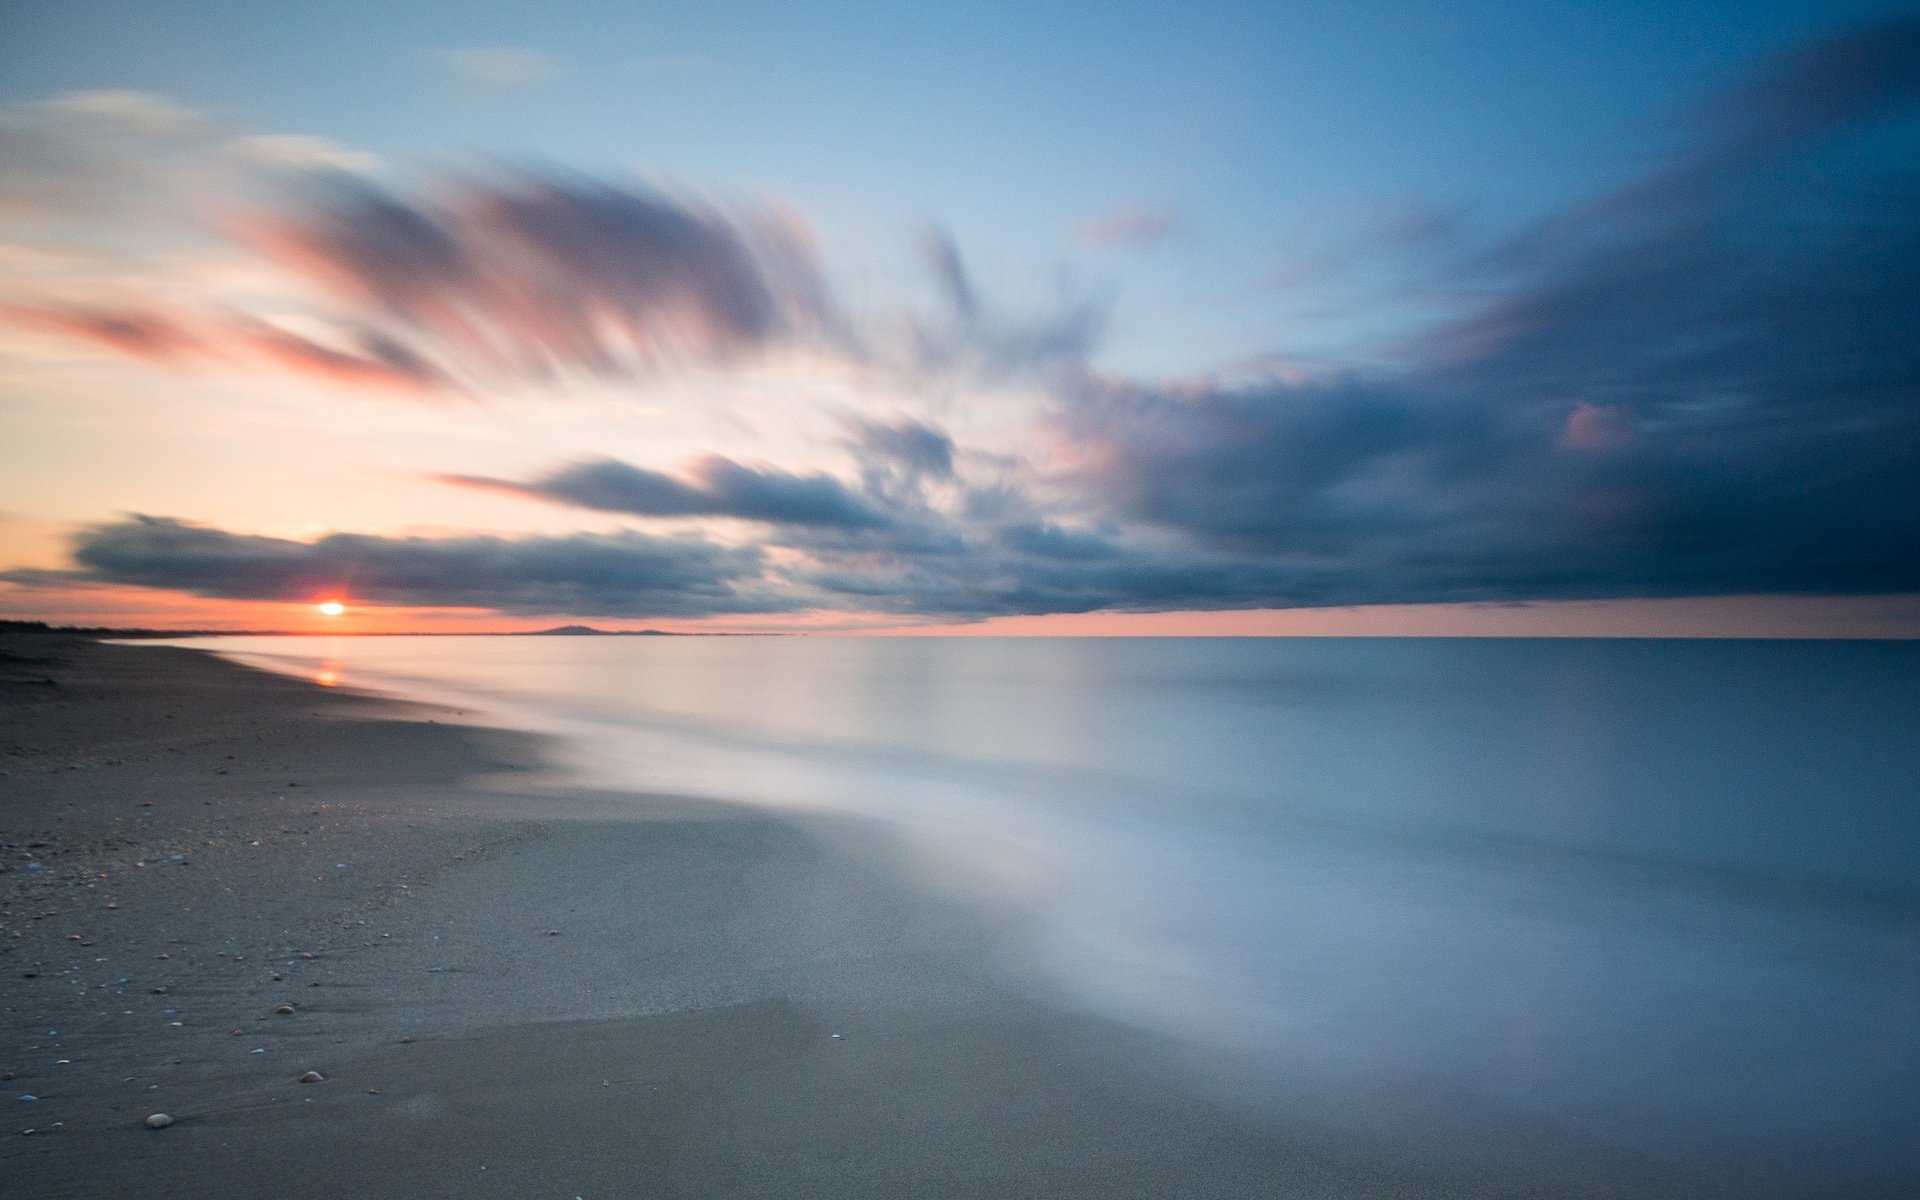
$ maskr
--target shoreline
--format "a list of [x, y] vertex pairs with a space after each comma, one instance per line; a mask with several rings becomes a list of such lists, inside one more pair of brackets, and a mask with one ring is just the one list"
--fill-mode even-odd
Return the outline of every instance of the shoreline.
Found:
[[[1542, 1185], [1456, 1163], [1435, 1174], [1222, 1108], [1185, 1087], [1166, 1047], [1145, 1034], [1007, 994], [982, 965], [1017, 934], [890, 879], [868, 827], [777, 818], [740, 805], [588, 791], [556, 781], [539, 737], [454, 723], [452, 714], [240, 666], [204, 651], [44, 636], [0, 638], [0, 1060], [9, 1123], [0, 1126], [0, 1172], [36, 1193], [77, 1196], [981, 1196], [1404, 1197], [1639, 1194], [1620, 1182]], [[176, 1119], [163, 1131], [140, 1127], [156, 1111]]]

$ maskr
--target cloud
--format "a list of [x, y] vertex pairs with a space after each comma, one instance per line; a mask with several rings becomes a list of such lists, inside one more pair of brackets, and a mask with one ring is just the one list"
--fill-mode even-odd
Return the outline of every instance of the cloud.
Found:
[[1718, 103], [1716, 132], [1679, 165], [1553, 220], [1453, 281], [1458, 291], [1492, 298], [1427, 334], [1407, 369], [1237, 384], [1135, 385], [1089, 377], [1061, 407], [1058, 430], [1075, 478], [1112, 513], [1275, 568], [1274, 604], [1307, 594], [1326, 604], [1778, 593], [1837, 594], [1914, 591], [1920, 579], [1920, 359], [1911, 352], [1920, 299], [1920, 183], [1877, 138], [1911, 146], [1920, 79], [1915, 22], [1848, 36], [1795, 54]]
[[248, 154], [283, 169], [277, 186], [286, 203], [235, 222], [242, 241], [324, 298], [321, 306], [305, 305], [313, 323], [343, 332], [338, 346], [300, 337], [248, 313], [158, 301], [18, 301], [5, 314], [43, 330], [67, 333], [150, 360], [267, 358], [300, 372], [346, 382], [457, 390], [499, 380], [550, 381], [560, 376], [625, 377], [668, 368], [730, 363], [782, 345], [829, 337], [833, 322], [805, 233], [787, 215], [769, 210], [727, 212], [688, 198], [556, 172], [499, 171], [443, 179], [429, 195], [405, 196], [332, 164], [344, 152], [304, 138], [244, 142]]
[[234, 139], [226, 145], [233, 154], [245, 160], [289, 171], [339, 171], [370, 174], [382, 165], [378, 156], [344, 147], [328, 139], [307, 135], [249, 135]]
[[[65, 322], [76, 336], [160, 362], [147, 343], [98, 336], [105, 319], [168, 313], [203, 339], [204, 355], [174, 355], [168, 362], [267, 356], [347, 382], [415, 381], [463, 391], [728, 369], [785, 356], [852, 375], [914, 384], [1033, 375], [1085, 359], [1105, 327], [1105, 303], [1063, 281], [1056, 295], [1017, 313], [993, 302], [975, 284], [955, 244], [944, 233], [929, 232], [922, 246], [942, 303], [931, 314], [889, 302], [850, 315], [829, 288], [811, 233], [795, 214], [773, 203], [720, 203], [632, 180], [611, 180], [553, 167], [476, 166], [399, 184], [374, 156], [309, 135], [231, 135], [193, 111], [142, 93], [89, 93], [0, 108], [0, 224], [58, 227], [103, 264], [92, 278], [11, 282], [12, 302], [40, 329], [56, 330], [62, 314], [95, 313], [100, 319]], [[311, 349], [255, 336], [252, 326], [289, 317], [343, 330], [379, 352], [319, 342]], [[220, 259], [225, 280], [246, 277], [244, 291], [193, 270], [179, 250], [183, 234], [206, 263]], [[24, 250], [45, 244], [43, 228], [10, 248]], [[150, 281], [145, 299], [129, 290], [138, 278]]]
[[179, 319], [166, 313], [131, 308], [109, 309], [62, 306], [39, 307], [17, 304], [0, 306], [0, 316], [14, 324], [96, 344], [129, 356], [155, 362], [168, 362], [202, 356], [210, 351], [206, 343]]
[[259, 213], [241, 233], [262, 254], [323, 287], [356, 319], [385, 323], [395, 339], [422, 343], [471, 371], [543, 379], [568, 370], [609, 377], [660, 366], [729, 359], [817, 329], [826, 322], [822, 287], [803, 235], [776, 213], [728, 213], [693, 200], [557, 172], [503, 171], [444, 180], [431, 197], [407, 198], [364, 179], [332, 174], [298, 189], [288, 211]]
[[352, 384], [417, 392], [441, 391], [457, 386], [434, 363], [375, 329], [345, 330], [336, 346], [239, 313], [219, 314], [154, 308], [0, 304], [0, 318], [21, 326], [92, 343], [135, 358], [168, 365], [208, 362], [262, 361], [308, 377]]
[[131, 90], [93, 90], [59, 93], [44, 103], [48, 111], [86, 119], [106, 126], [117, 127], [151, 137], [176, 138], [196, 134], [206, 126], [204, 115], [155, 94]]
[[196, 152], [202, 149], [212, 124], [201, 114], [150, 93], [130, 91], [65, 92], [44, 100], [0, 105], [0, 220], [31, 225], [67, 225], [84, 220], [100, 222], [174, 191]]
[[868, 354], [879, 362], [897, 359], [892, 365], [907, 375], [948, 374], [993, 379], [1038, 374], [1084, 361], [1096, 347], [1107, 325], [1108, 305], [1103, 297], [1084, 293], [1065, 280], [1051, 302], [1032, 311], [1016, 313], [988, 304], [983, 298], [954, 239], [942, 229], [930, 228], [922, 234], [922, 256], [942, 302], [942, 311], [934, 317], [910, 321], [903, 354], [881, 344], [867, 347]]
[[472, 607], [525, 615], [563, 614], [650, 617], [777, 611], [783, 603], [760, 585], [763, 556], [755, 547], [728, 547], [698, 538], [657, 538], [634, 533], [513, 538], [481, 535], [443, 538], [389, 537], [337, 533], [309, 542], [242, 534], [162, 517], [138, 516], [81, 530], [72, 551], [79, 570], [67, 573], [14, 573], [11, 581], [39, 585], [80, 582], [113, 583], [183, 591], [206, 597], [299, 602], [340, 593], [376, 605]]
[[881, 528], [889, 523], [887, 516], [831, 476], [820, 474], [797, 475], [768, 467], [750, 467], [719, 455], [709, 455], [688, 465], [684, 479], [605, 458], [578, 462], [526, 483], [471, 476], [442, 476], [446, 482], [532, 497], [592, 510], [653, 517], [729, 516], [779, 525], [828, 526], [849, 529]]
[[1740, 151], [1763, 155], [1777, 153], [1831, 132], [1876, 122], [1887, 113], [1920, 102], [1920, 17], [1904, 16], [1813, 42], [1776, 58], [1767, 69], [1706, 103], [1696, 117], [1704, 141], [1721, 143], [1724, 152]]
[[559, 61], [548, 53], [521, 47], [444, 49], [436, 54], [440, 62], [463, 82], [494, 90], [517, 90], [548, 80], [559, 74]]
[[236, 316], [226, 325], [223, 341], [291, 371], [320, 379], [356, 385], [425, 393], [452, 389], [458, 387], [441, 368], [413, 348], [373, 328], [351, 330], [349, 347], [331, 346], [269, 323]]
[[1135, 205], [1108, 213], [1083, 223], [1074, 232], [1082, 243], [1097, 249], [1142, 248], [1160, 244], [1183, 231], [1184, 224], [1177, 212], [1169, 208]]
[[[776, 211], [740, 209], [551, 171], [460, 174], [409, 191], [323, 170], [292, 177], [287, 200], [247, 225], [248, 242], [326, 297], [309, 321], [276, 322], [170, 306], [43, 306], [17, 317], [157, 361], [263, 355], [302, 371], [440, 390], [477, 380], [631, 376], [666, 365], [736, 365], [790, 346], [821, 350], [889, 380], [980, 383], [1023, 371], [1017, 404], [1045, 389], [1029, 443], [962, 447], [946, 429], [900, 410], [919, 393], [892, 390], [884, 412], [840, 413], [854, 477], [753, 466], [716, 453], [669, 474], [602, 458], [572, 463], [527, 481], [452, 475], [449, 480], [599, 512], [755, 522], [739, 548], [696, 537], [374, 539], [345, 533], [304, 544], [146, 518], [85, 531], [75, 546], [83, 577], [232, 595], [288, 595], [351, 570], [379, 603], [470, 604], [512, 611], [667, 615], [832, 608], [958, 618], [1053, 612], [1920, 591], [1920, 360], [1911, 347], [1920, 322], [1919, 21], [1848, 34], [1789, 55], [1690, 117], [1690, 142], [1661, 168], [1432, 276], [1430, 294], [1464, 298], [1413, 340], [1348, 369], [1244, 371], [1186, 380], [1119, 380], [1091, 367], [1105, 308], [1071, 290], [1023, 315], [1003, 310], [949, 236], [929, 233], [923, 248], [940, 307], [878, 323], [841, 316], [802, 228]], [[1404, 242], [1424, 263], [1454, 243], [1423, 235]]]
[[846, 422], [856, 454], [869, 469], [887, 473], [898, 472], [912, 478], [944, 479], [953, 476], [956, 447], [952, 437], [946, 431], [908, 417], [891, 421], [849, 418]]

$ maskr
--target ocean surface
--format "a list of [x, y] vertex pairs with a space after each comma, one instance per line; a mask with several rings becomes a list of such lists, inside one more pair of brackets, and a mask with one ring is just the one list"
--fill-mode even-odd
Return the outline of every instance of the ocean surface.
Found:
[[868, 819], [894, 834], [913, 879], [1013, 916], [1022, 934], [994, 968], [1011, 988], [1167, 1035], [1199, 1080], [1242, 1103], [1309, 1115], [1328, 1126], [1522, 1156], [1549, 1144], [1585, 1145], [1617, 1163], [1680, 1164], [1710, 1181], [1749, 1177], [1785, 1194], [1894, 1194], [1920, 1183], [1920, 643], [1567, 640], [628, 638], [621, 637], [205, 638], [188, 643], [279, 671], [457, 705], [562, 738], [578, 769], [600, 783]]

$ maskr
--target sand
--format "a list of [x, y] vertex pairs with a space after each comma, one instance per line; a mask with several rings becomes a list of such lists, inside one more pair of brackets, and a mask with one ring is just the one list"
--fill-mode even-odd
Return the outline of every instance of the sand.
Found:
[[[190, 650], [9, 634], [0, 643], [0, 1058], [0, 1177], [17, 1196], [342, 1197], [1352, 1197], [1573, 1194], [1430, 1178], [1224, 1110], [1188, 1090], [1145, 1035], [1002, 993], [984, 968], [1004, 930], [920, 895], [871, 867], [870, 830], [797, 826], [740, 807], [579, 791], [555, 776], [537, 739], [460, 725], [458, 717], [248, 670]], [[155, 1132], [141, 1122], [164, 1111], [175, 1123]]]

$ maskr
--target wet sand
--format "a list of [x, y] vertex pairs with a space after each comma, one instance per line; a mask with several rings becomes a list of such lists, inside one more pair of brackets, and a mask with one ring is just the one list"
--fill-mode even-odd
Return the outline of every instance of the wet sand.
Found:
[[[0, 638], [0, 968], [0, 1176], [18, 1196], [368, 1197], [991, 1196], [1380, 1197], [1581, 1194], [1425, 1177], [1263, 1126], [1187, 1092], [1150, 1038], [1003, 994], [983, 967], [1013, 934], [878, 875], [862, 829], [797, 826], [733, 806], [572, 790], [542, 760], [539, 740], [459, 725], [458, 717], [251, 671], [190, 650], [8, 634]], [[164, 1111], [175, 1123], [155, 1132], [141, 1122]]]

